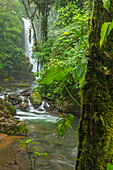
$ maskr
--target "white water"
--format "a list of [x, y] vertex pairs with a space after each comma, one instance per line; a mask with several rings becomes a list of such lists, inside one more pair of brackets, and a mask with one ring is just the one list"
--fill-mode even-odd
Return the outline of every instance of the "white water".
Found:
[[[37, 72], [37, 60], [32, 58], [32, 50], [34, 41], [33, 36], [33, 29], [32, 29], [30, 20], [28, 19], [23, 18], [24, 25], [24, 29], [25, 35], [24, 34], [25, 38], [25, 53], [27, 57], [28, 57], [31, 64], [33, 65], [32, 72]], [[29, 38], [30, 32], [29, 32], [31, 29], [31, 41], [30, 43]]]

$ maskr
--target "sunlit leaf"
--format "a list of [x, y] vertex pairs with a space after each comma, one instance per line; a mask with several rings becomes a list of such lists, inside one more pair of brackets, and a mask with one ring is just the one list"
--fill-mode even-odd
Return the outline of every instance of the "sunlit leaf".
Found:
[[113, 20], [111, 23], [110, 21], [108, 32], [107, 36], [108, 36], [113, 28]]
[[32, 147], [32, 149], [34, 149], [38, 151], [40, 151], [40, 149], [36, 147]]
[[41, 156], [40, 155], [40, 153], [36, 151], [34, 151], [35, 155]]
[[41, 145], [40, 144], [39, 142], [31, 142], [31, 144]]
[[105, 44], [108, 30], [109, 28], [109, 23], [106, 22], [102, 25], [101, 32], [100, 45], [100, 49], [101, 47], [101, 46]]
[[110, 164], [112, 163], [107, 163], [107, 170], [113, 170], [113, 165]]
[[[89, 59], [85, 58], [81, 60], [80, 59], [76, 66], [73, 70], [73, 73], [72, 74], [75, 81], [75, 82], [79, 81], [79, 83], [82, 83], [84, 78], [87, 71], [87, 64], [88, 60]], [[82, 80], [82, 81], [81, 82], [81, 80]]]
[[19, 148], [26, 147], [26, 144], [25, 143], [21, 143], [19, 146]]
[[32, 138], [29, 139], [23, 142], [26, 144], [32, 141]]
[[68, 114], [66, 117], [63, 113], [57, 120], [56, 127], [56, 129], [59, 135], [62, 137], [66, 132], [72, 123], [74, 118], [75, 117], [71, 114]]
[[47, 153], [40, 153], [40, 156], [47, 156]]
[[111, 22], [106, 22], [102, 25], [101, 32], [100, 45], [100, 49], [102, 45], [105, 45], [107, 38], [107, 37], [110, 33], [113, 28], [113, 21]]
[[42, 78], [41, 82], [40, 83], [40, 84], [44, 84], [49, 83], [53, 81], [60, 81], [64, 79], [73, 68], [71, 67], [66, 68], [62, 68], [58, 66], [59, 67], [52, 67], [48, 70], [46, 72]]
[[110, 0], [102, 0], [104, 8], [109, 12], [110, 2]]

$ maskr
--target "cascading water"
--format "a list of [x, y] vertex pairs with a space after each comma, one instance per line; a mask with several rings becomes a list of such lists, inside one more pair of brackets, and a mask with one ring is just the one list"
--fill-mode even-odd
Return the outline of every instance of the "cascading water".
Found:
[[[33, 36], [33, 29], [32, 29], [30, 20], [28, 19], [23, 18], [24, 25], [24, 29], [25, 35], [24, 34], [25, 38], [25, 52], [26, 56], [28, 56], [30, 63], [33, 65], [32, 72], [37, 72], [37, 63], [36, 59], [33, 59], [32, 56], [32, 49], [34, 41]], [[31, 33], [31, 42], [30, 40], [29, 42], [29, 37]], [[30, 31], [31, 29], [31, 32]]]
[[[74, 169], [75, 158], [77, 153], [77, 147], [78, 143], [77, 136], [70, 128], [67, 133], [64, 137], [60, 138], [57, 133], [56, 131], [56, 127], [55, 122], [56, 124], [56, 119], [58, 119], [59, 115], [47, 113], [44, 108], [44, 104], [45, 102], [43, 101], [41, 106], [38, 107], [40, 108], [34, 108], [31, 104], [29, 100], [28, 101], [29, 106], [28, 110], [24, 111], [17, 109], [17, 113], [15, 117], [25, 122], [29, 130], [30, 135], [34, 141], [42, 143], [41, 144], [41, 152], [45, 152], [49, 153], [47, 159], [41, 158], [40, 157], [40, 161], [36, 161], [36, 169], [43, 169], [48, 170], [46, 169], [53, 170], [70, 170]], [[13, 88], [9, 89], [7, 89], [11, 86], [8, 86], [8, 88], [4, 88], [0, 94], [0, 98], [4, 98], [4, 94], [18, 94], [22, 100], [24, 102], [25, 102], [26, 96], [22, 95], [23, 90], [26, 90], [23, 88], [14, 88], [15, 86]], [[22, 150], [19, 155], [18, 153], [16, 158], [19, 163], [23, 168], [20, 169], [28, 170], [30, 169], [30, 165], [28, 164], [28, 160], [25, 153], [24, 155]], [[78, 124], [78, 118], [76, 118], [72, 127], [76, 130], [77, 130]]]

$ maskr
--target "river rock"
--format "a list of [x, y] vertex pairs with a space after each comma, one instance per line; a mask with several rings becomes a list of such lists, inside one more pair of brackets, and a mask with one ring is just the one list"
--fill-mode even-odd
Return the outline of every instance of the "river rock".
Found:
[[20, 92], [20, 95], [25, 96], [30, 96], [30, 90], [28, 89], [23, 90], [25, 91]]
[[4, 133], [13, 135], [16, 134], [14, 135], [19, 135], [27, 133], [28, 130], [27, 129], [25, 125], [26, 124], [16, 119], [13, 115], [16, 115], [16, 108], [11, 104], [0, 98], [0, 133]]
[[46, 104], [46, 101], [44, 105], [45, 110], [49, 112], [50, 111], [52, 111], [56, 109], [56, 105], [53, 103], [49, 101], [48, 100], [48, 104]]
[[9, 96], [8, 94], [8, 101], [10, 102], [14, 105], [16, 105], [22, 102], [22, 100], [19, 95], [14, 94], [10, 94]]
[[1, 98], [0, 99], [0, 110], [3, 111], [4, 115], [6, 112], [7, 115], [11, 115], [15, 116], [16, 114], [16, 110], [15, 106], [14, 108], [12, 104], [6, 101]]
[[25, 111], [27, 111], [28, 107], [29, 109], [29, 104], [26, 102], [19, 105], [20, 110]]
[[40, 92], [35, 92], [31, 94], [30, 95], [30, 100], [34, 108], [38, 108], [41, 104], [42, 102], [41, 101], [41, 97], [39, 93]]

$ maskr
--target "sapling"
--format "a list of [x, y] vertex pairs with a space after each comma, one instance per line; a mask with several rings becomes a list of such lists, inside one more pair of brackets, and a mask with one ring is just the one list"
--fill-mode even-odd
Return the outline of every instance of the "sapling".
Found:
[[38, 142], [33, 142], [33, 139], [31, 138], [26, 140], [17, 139], [20, 143], [20, 147], [19, 145], [20, 148], [25, 147], [26, 151], [27, 154], [30, 162], [31, 168], [31, 170], [35, 170], [36, 168], [35, 169], [36, 160], [41, 156], [47, 156], [47, 153], [39, 153], [40, 149], [36, 146], [41, 144]]

